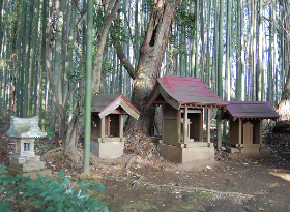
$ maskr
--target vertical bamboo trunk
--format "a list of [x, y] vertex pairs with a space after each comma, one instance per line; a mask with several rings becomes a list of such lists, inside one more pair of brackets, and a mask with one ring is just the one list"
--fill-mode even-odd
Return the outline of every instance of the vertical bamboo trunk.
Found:
[[[24, 105], [23, 110], [24, 110], [23, 114], [25, 118], [26, 117], [28, 116], [28, 112], [29, 92], [30, 87], [29, 84], [29, 73], [30, 73], [29, 69], [30, 65], [29, 66], [31, 55], [30, 56], [31, 51], [31, 47], [32, 37], [31, 38], [32, 31], [32, 27], [28, 27], [27, 38], [27, 51], [25, 57], [26, 57], [25, 66], [25, 77], [24, 92], [24, 96], [23, 101], [24, 99]], [[32, 21], [34, 5], [34, 0], [30, 1], [29, 10], [28, 16], [29, 14], [28, 22], [28, 26], [32, 26]]]
[[243, 0], [240, 0], [240, 35], [240, 53], [241, 51], [240, 58], [240, 75], [239, 73], [240, 79], [240, 92], [239, 90], [240, 100], [244, 101], [244, 83], [245, 79], [244, 68], [244, 57], [245, 59], [244, 50], [244, 29], [243, 31], [244, 25], [244, 5]]
[[[219, 41], [219, 58], [218, 77], [218, 94], [222, 99], [223, 97], [223, 75], [222, 77], [223, 69], [223, 50], [224, 44], [223, 40], [224, 18], [224, 1], [222, 0], [220, 2], [220, 21], [219, 30], [220, 34]], [[217, 128], [218, 134], [217, 138], [218, 140], [218, 149], [220, 149], [222, 145], [221, 128], [221, 110], [218, 110]]]
[[253, 0], [251, 0], [251, 42], [250, 57], [251, 61], [250, 68], [251, 86], [250, 94], [251, 98], [249, 98], [253, 101], [255, 101], [255, 79], [254, 75], [255, 67], [255, 48], [255, 23], [256, 19], [255, 12], [255, 1]]
[[225, 100], [230, 101], [230, 91], [231, 87], [230, 84], [231, 66], [230, 55], [231, 37], [231, 0], [228, 0], [227, 3], [227, 26], [226, 43], [226, 74], [225, 91]]
[[[57, 101], [58, 99], [59, 101], [58, 95], [59, 97], [59, 92], [58, 92], [60, 87], [59, 84], [60, 80], [61, 56], [61, 50], [62, 30], [61, 32], [62, 23], [64, 19], [63, 7], [61, 6], [64, 4], [59, 2], [61, 1], [57, 0], [55, 1], [56, 17], [56, 26], [55, 24], [56, 30], [55, 50], [54, 65], [54, 78], [56, 93], [55, 93]], [[52, 109], [50, 127], [50, 131], [52, 132], [56, 132], [55, 125], [56, 125], [55, 120], [56, 122], [56, 109], [55, 104], [52, 104]]]
[[89, 166], [90, 144], [90, 138], [91, 116], [91, 96], [92, 74], [92, 42], [93, 36], [92, 38], [93, 32], [93, 0], [88, 0], [87, 5], [87, 43], [86, 50], [87, 54], [86, 55], [86, 86], [85, 90], [86, 90], [85, 112], [85, 126], [84, 135], [85, 139], [84, 144], [84, 174], [88, 174], [89, 172]]
[[24, 91], [25, 81], [25, 59], [27, 36], [26, 32], [27, 26], [26, 27], [27, 17], [27, 2], [25, 1], [22, 8], [24, 12], [23, 16], [22, 35], [22, 49], [21, 60], [20, 79], [20, 90], [21, 94], [20, 106], [21, 108], [20, 113], [20, 117], [27, 117], [27, 114], [25, 114], [24, 97]]
[[[179, 55], [179, 62], [180, 66], [179, 68], [180, 72], [180, 76], [185, 76], [185, 62], [184, 58], [186, 58], [182, 55]], [[180, 45], [183, 51], [184, 49], [184, 44], [183, 46], [184, 40], [184, 27], [180, 27], [183, 29], [179, 30], [179, 47]]]
[[2, 18], [3, 20], [2, 14], [2, 10], [4, 7], [4, 0], [0, 0], [0, 58], [2, 54], [2, 44], [3, 34], [3, 30], [2, 25], [3, 27]]
[[201, 21], [200, 19], [201, 25], [200, 31], [201, 35], [200, 33], [201, 39], [201, 60], [200, 64], [201, 68], [200, 73], [200, 78], [204, 81], [205, 81], [205, 77], [204, 62], [204, 54], [205, 50], [203, 49], [205, 49], [204, 44], [204, 0], [199, 0], [201, 1], [200, 3], [201, 13], [200, 11], [201, 19], [200, 17]]
[[[268, 81], [267, 98], [267, 100], [272, 107], [273, 107], [273, 94], [272, 73], [273, 60], [272, 51], [272, 26], [273, 28], [272, 23], [269, 23], [269, 36], [268, 53], [268, 78], [267, 76]], [[271, 20], [272, 12], [271, 5], [269, 5], [269, 20]]]
[[215, 93], [218, 94], [218, 71], [217, 73], [218, 67], [218, 48], [219, 44], [218, 41], [219, 37], [218, 24], [218, 15], [217, 0], [214, 0], [214, 41], [213, 45], [214, 51], [214, 62], [213, 64], [215, 72], [215, 81], [214, 79], [215, 87]]
[[196, 47], [195, 54], [195, 76], [196, 78], [200, 78], [199, 61], [200, 56], [199, 55], [200, 51], [199, 53], [199, 6], [200, 8], [199, 0], [196, 0], [196, 6], [195, 11], [196, 17], [195, 30], [196, 28], [195, 37], [196, 37], [195, 40], [195, 49]]
[[38, 27], [39, 20], [40, 6], [40, 0], [38, 0], [36, 1], [35, 10], [35, 14], [34, 23], [33, 25], [34, 27], [33, 31], [32, 52], [31, 68], [30, 77], [31, 79], [30, 84], [29, 111], [29, 115], [30, 117], [35, 115], [36, 101], [36, 96], [35, 89], [37, 82], [37, 76], [36, 65], [37, 49]]
[[45, 131], [45, 115], [46, 115], [45, 111], [46, 101], [45, 103], [46, 97], [46, 38], [47, 18], [47, 0], [43, 0], [43, 4], [42, 21], [42, 25], [41, 30], [42, 28], [41, 55], [41, 106], [40, 113], [41, 127], [42, 131]]
[[210, 54], [210, 17], [211, 2], [212, 1], [208, 0], [207, 5], [208, 6], [207, 11], [207, 37], [206, 54], [206, 66], [207, 78], [206, 82], [209, 87], [211, 88], [211, 76], [210, 59], [211, 61]]
[[274, 67], [273, 70], [276, 78], [275, 95], [276, 98], [274, 99], [278, 100], [278, 88], [277, 84], [278, 78], [278, 69], [279, 71], [278, 65], [279, 67], [278, 61], [278, 57], [279, 57], [278, 53], [278, 49], [277, 32], [277, 1], [275, 0], [272, 1], [273, 15], [273, 35], [274, 49], [273, 47], [274, 53], [274, 64], [273, 62]]
[[258, 65], [256, 77], [256, 96], [258, 101], [261, 101], [262, 99], [262, 81], [263, 63], [263, 0], [259, 0], [259, 32], [258, 53]]
[[64, 104], [64, 101], [68, 91], [68, 75], [67, 77], [68, 69], [68, 42], [70, 25], [71, 17], [71, 7], [74, 2], [68, 0], [67, 5], [66, 19], [66, 23], [63, 27], [63, 33], [64, 31], [63, 40], [64, 42], [62, 48], [62, 74], [61, 72], [62, 76], [62, 104]]
[[240, 25], [241, 20], [240, 13], [241, 15], [240, 1], [242, 0], [237, 0], [236, 3], [236, 8], [237, 6], [236, 13], [236, 23], [237, 27], [236, 38], [237, 38], [236, 43], [236, 75], [235, 94], [236, 100], [240, 101], [241, 99], [241, 76], [240, 65], [241, 59], [240, 61], [241, 53], [241, 47], [240, 43], [241, 39], [241, 23]]
[[[76, 14], [77, 12], [75, 3], [72, 3], [71, 10], [71, 17], [69, 30], [68, 47], [68, 63], [69, 71], [68, 69], [69, 74], [67, 75], [72, 76], [74, 75], [75, 62], [74, 64], [74, 45], [76, 37], [75, 27], [76, 23]], [[69, 121], [73, 118], [74, 104], [74, 93], [73, 91], [70, 95], [69, 99], [69, 103], [68, 107], [69, 113], [68, 121]], [[74, 84], [70, 76], [68, 79], [68, 90]]]
[[[191, 55], [191, 75], [189, 75], [193, 78], [197, 77], [195, 75], [195, 45], [196, 41], [195, 43], [196, 36], [194, 36], [194, 37], [191, 41], [190, 45]], [[174, 66], [173, 67], [173, 68], [175, 71], [176, 69], [174, 69]]]

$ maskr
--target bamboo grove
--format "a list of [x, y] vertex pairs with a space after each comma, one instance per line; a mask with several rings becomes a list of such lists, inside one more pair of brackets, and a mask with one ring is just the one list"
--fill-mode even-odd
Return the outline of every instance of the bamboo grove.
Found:
[[[279, 102], [287, 80], [289, 65], [289, 2], [285, 0], [213, 0], [196, 0], [194, 1], [179, 1], [176, 5], [176, 12], [168, 46], [162, 65], [161, 75], [170, 74], [188, 77], [200, 78], [210, 86], [213, 91], [226, 100], [267, 100], [275, 108]], [[87, 0], [0, 0], [1, 15], [0, 20], [0, 84], [1, 88], [0, 99], [1, 109], [13, 111], [17, 117], [30, 117], [36, 115], [40, 117], [42, 129], [56, 132], [56, 127], [60, 135], [83, 118], [86, 62], [87, 14]], [[146, 30], [153, 4], [151, 0], [121, 0], [101, 1], [95, 0], [93, 10], [93, 38], [92, 67], [100, 70], [98, 75], [93, 75], [92, 83], [93, 85], [92, 94], [105, 93], [123, 93], [129, 100], [132, 95], [132, 80], [127, 70], [138, 65], [140, 50]], [[114, 14], [111, 23], [105, 22], [110, 18], [110, 14]]]

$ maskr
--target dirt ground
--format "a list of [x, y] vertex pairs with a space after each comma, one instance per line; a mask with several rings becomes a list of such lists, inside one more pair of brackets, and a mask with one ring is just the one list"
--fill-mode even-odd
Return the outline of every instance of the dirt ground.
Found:
[[[290, 139], [285, 135], [279, 135], [263, 140], [269, 151], [258, 155], [250, 155], [230, 154], [224, 151], [216, 151], [215, 162], [211, 164], [197, 162], [180, 165], [164, 160], [156, 150], [156, 138], [145, 138], [141, 139], [129, 138], [125, 145], [125, 154], [120, 158], [104, 160], [90, 154], [90, 175], [82, 175], [82, 159], [77, 161], [63, 155], [61, 150], [54, 151], [42, 158], [46, 163], [47, 167], [52, 169], [54, 178], [58, 178], [58, 171], [65, 171], [67, 176], [71, 176], [73, 181], [85, 178], [91, 182], [105, 184], [105, 194], [92, 192], [90, 197], [106, 202], [110, 211], [224, 211], [290, 211], [290, 162], [281, 157], [282, 151], [289, 151], [290, 145]], [[7, 125], [1, 124], [0, 129], [0, 162], [3, 166], [9, 164], [8, 156], [14, 153], [15, 145], [13, 139], [6, 137], [5, 133], [8, 129]], [[36, 154], [42, 155], [52, 149], [58, 148], [61, 142], [57, 139], [49, 140], [45, 138], [35, 142]], [[82, 141], [78, 148], [82, 155], [83, 150]]]

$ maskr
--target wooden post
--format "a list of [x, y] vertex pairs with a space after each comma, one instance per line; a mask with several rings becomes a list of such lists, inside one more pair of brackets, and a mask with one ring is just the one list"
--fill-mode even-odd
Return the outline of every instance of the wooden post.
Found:
[[177, 129], [178, 136], [177, 134], [178, 137], [177, 140], [179, 144], [181, 137], [180, 139], [181, 135], [180, 136], [181, 132], [181, 110], [177, 110], [177, 127], [178, 131]]
[[122, 138], [123, 138], [123, 114], [119, 114], [119, 137]]
[[184, 110], [183, 121], [183, 143], [186, 144], [187, 142], [187, 109], [185, 106]]
[[107, 128], [108, 126], [107, 130], [108, 138], [110, 134], [110, 121], [111, 123], [110, 115], [108, 115], [108, 119]]
[[206, 142], [209, 143], [210, 143], [210, 109], [207, 109], [207, 116], [206, 131]]
[[238, 144], [241, 144], [242, 142], [242, 121], [239, 117], [238, 122]]
[[200, 125], [199, 130], [199, 142], [203, 142], [203, 110], [202, 108], [199, 118], [199, 127]]
[[100, 122], [100, 132], [101, 136], [99, 137], [104, 138], [105, 138], [105, 121], [106, 117], [105, 117], [101, 119]]
[[165, 114], [164, 116], [165, 109], [164, 108], [165, 106], [163, 102], [162, 107], [162, 139], [164, 143], [165, 128], [164, 130], [165, 126], [164, 128], [165, 124], [164, 126]]
[[241, 144], [242, 142], [242, 120], [239, 118], [238, 118], [234, 121], [230, 120], [230, 127], [229, 131], [230, 137], [229, 144], [234, 144], [232, 145]]
[[253, 134], [254, 138], [253, 136], [254, 142], [252, 143], [257, 144], [262, 144], [262, 131], [263, 133], [262, 124], [262, 119], [258, 120], [256, 120], [253, 122], [254, 126], [254, 136]]

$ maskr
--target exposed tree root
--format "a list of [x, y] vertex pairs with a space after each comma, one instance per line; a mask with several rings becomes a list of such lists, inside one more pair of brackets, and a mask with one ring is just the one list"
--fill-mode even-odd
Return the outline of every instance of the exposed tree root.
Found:
[[44, 160], [52, 153], [59, 150], [63, 150], [63, 149], [62, 145], [61, 147], [59, 147], [55, 149], [50, 150], [47, 152], [41, 155], [40, 158], [42, 160]]
[[[166, 187], [182, 190], [189, 191], [189, 190], [206, 192], [219, 195], [222, 196], [233, 196], [244, 197], [248, 199], [252, 199], [256, 196], [255, 195], [238, 192], [231, 192], [221, 191], [199, 187], [183, 186], [176, 185], [160, 184], [156, 184], [144, 181], [140, 182], [143, 178], [144, 179], [141, 175], [138, 179], [132, 182], [132, 186], [134, 186], [136, 184], [153, 186], [163, 188], [161, 187]], [[124, 179], [123, 177], [122, 179]]]
[[[71, 160], [76, 162], [77, 163], [82, 160], [80, 159], [82, 158], [80, 153], [76, 148], [72, 146], [68, 146], [67, 149], [67, 153], [66, 153], [67, 155]], [[52, 153], [58, 151], [63, 151], [64, 149], [62, 145], [61, 147], [59, 147], [55, 149], [50, 150], [47, 152], [41, 155], [40, 159], [42, 160], [46, 160]]]

